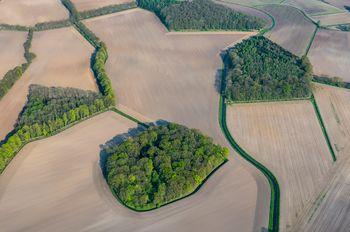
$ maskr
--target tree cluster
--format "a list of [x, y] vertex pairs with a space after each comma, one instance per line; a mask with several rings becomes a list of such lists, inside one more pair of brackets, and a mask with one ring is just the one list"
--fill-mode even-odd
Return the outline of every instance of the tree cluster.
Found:
[[273, 100], [299, 98], [309, 97], [311, 93], [312, 66], [306, 56], [299, 58], [266, 38], [262, 36], [256, 36], [245, 40], [229, 50], [226, 61], [227, 69], [226, 85], [225, 94], [228, 101], [244, 101], [267, 100]]
[[238, 12], [222, 5], [217, 4], [209, 0], [198, 0], [186, 1], [164, 0], [160, 1], [152, 0], [139, 0], [139, 6], [152, 11], [156, 13], [169, 30], [252, 30], [261, 29], [266, 24], [265, 20]]
[[64, 19], [66, 20], [52, 21], [40, 23], [35, 24], [34, 29], [36, 31], [41, 31], [55, 29], [66, 27], [67, 27], [71, 26], [71, 23], [69, 19]]
[[342, 78], [338, 77], [319, 76], [318, 76], [314, 75], [313, 77], [313, 81], [320, 83], [334, 86], [339, 87], [350, 89], [350, 83], [348, 82], [344, 82]]
[[23, 45], [25, 52], [24, 51], [24, 56], [26, 60], [26, 63], [24, 63], [8, 71], [0, 81], [0, 99], [2, 99], [15, 83], [22, 75], [26, 70], [31, 63], [34, 58], [35, 58], [35, 54], [30, 52], [31, 44], [33, 36], [33, 31], [29, 30], [26, 41], [25, 41]]
[[17, 121], [14, 131], [10, 134], [6, 140], [1, 143], [0, 150], [0, 174], [10, 161], [25, 144], [35, 139], [48, 136], [56, 133], [68, 125], [90, 116], [109, 107], [109, 105], [104, 102], [104, 98], [100, 95], [91, 91], [87, 91], [71, 88], [67, 88], [53, 87], [49, 88], [36, 85], [31, 85], [29, 91], [28, 100], [24, 108]]
[[113, 5], [103, 7], [95, 9], [79, 12], [79, 19], [82, 20], [86, 19], [103, 15], [110, 14], [133, 8], [137, 7], [135, 2], [131, 2], [129, 3], [128, 3]]
[[5, 24], [1, 23], [3, 24], [0, 24], [0, 30], [6, 30], [21, 31], [28, 31], [30, 28], [26, 26], [19, 25], [15, 25]]
[[227, 159], [228, 149], [212, 143], [212, 139], [202, 134], [197, 130], [193, 129], [189, 129], [180, 125], [171, 123], [163, 126], [153, 126], [133, 137], [126, 140], [118, 145], [110, 146], [103, 151], [108, 155], [106, 167], [106, 178], [111, 189], [124, 204], [133, 209], [142, 211], [156, 208], [188, 195], [197, 189], [210, 174], [214, 170], [222, 164]]

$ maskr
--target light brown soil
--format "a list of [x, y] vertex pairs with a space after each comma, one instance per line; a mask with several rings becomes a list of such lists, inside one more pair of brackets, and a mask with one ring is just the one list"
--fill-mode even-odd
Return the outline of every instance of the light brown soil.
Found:
[[302, 56], [305, 52], [313, 34], [316, 27], [313, 23], [304, 16], [301, 12], [294, 8], [289, 6], [281, 5], [267, 5], [260, 8], [270, 13], [275, 19], [276, 24], [274, 28], [265, 35], [265, 36], [286, 49], [299, 56]]
[[317, 0], [288, 0], [282, 3], [284, 4], [288, 4], [296, 7], [300, 9], [301, 9], [308, 14], [312, 15], [315, 14], [327, 14], [343, 12], [344, 10], [325, 3], [321, 1]]
[[[112, 80], [119, 104], [148, 118], [156, 120], [161, 119], [175, 122], [199, 129], [223, 145], [229, 146], [221, 133], [218, 122], [218, 106], [219, 96], [216, 85], [216, 75], [222, 64], [219, 55], [221, 49], [250, 35], [252, 33], [168, 33], [157, 18], [151, 13], [140, 9], [136, 9], [85, 21], [87, 26], [95, 32], [107, 45], [110, 54], [107, 66], [107, 71]], [[220, 169], [220, 173], [225, 173], [220, 180], [213, 176], [209, 181], [225, 183], [221, 186], [223, 193], [214, 195], [215, 188], [207, 192], [201, 203], [212, 205], [216, 215], [211, 217], [201, 217], [202, 213], [210, 208], [199, 207], [190, 211], [186, 218], [179, 219], [171, 217], [164, 219], [173, 226], [169, 227], [149, 226], [147, 230], [154, 230], [189, 231], [203, 230], [208, 231], [232, 231], [232, 228], [240, 228], [240, 231], [246, 231], [259, 230], [263, 227], [267, 227], [269, 207], [269, 187], [266, 179], [251, 166], [245, 166], [250, 172], [243, 169], [241, 165], [242, 161], [237, 155], [232, 153], [231, 161]], [[176, 228], [182, 224], [183, 229]], [[211, 210], [205, 215], [211, 215]]]
[[60, 0], [2, 0], [0, 3], [0, 23], [12, 24], [27, 25], [33, 25], [40, 22], [53, 21], [60, 20], [68, 18], [68, 12], [61, 3]]
[[305, 219], [300, 230], [318, 232], [346, 232], [350, 227], [350, 170], [350, 146], [349, 142], [350, 136], [350, 92], [349, 90], [318, 84], [314, 92], [316, 100], [323, 118], [327, 131], [337, 156], [337, 167], [334, 178], [329, 186], [323, 193], [318, 202], [314, 207], [310, 214]]
[[350, 58], [349, 54], [350, 48], [350, 33], [346, 32], [326, 30], [319, 30], [316, 35], [315, 39], [311, 47], [309, 54], [309, 58], [312, 64], [316, 75], [324, 75], [332, 77], [336, 76], [340, 77], [345, 81], [350, 82], [350, 75], [349, 71], [350, 63]]
[[12, 130], [17, 118], [25, 103], [30, 84], [39, 84], [47, 86], [53, 86], [72, 87], [91, 90], [97, 90], [93, 75], [90, 69], [90, 59], [93, 49], [73, 28], [62, 28], [64, 29], [53, 30], [36, 33], [34, 35], [31, 52], [32, 51], [38, 56], [25, 73], [15, 84], [0, 102], [0, 120], [1, 124], [0, 131], [0, 141]]
[[[256, 185], [250, 184], [252, 178], [248, 175], [241, 176], [242, 169], [236, 165], [227, 164], [216, 172], [195, 195], [151, 212], [139, 213], [129, 210], [118, 202], [110, 192], [102, 175], [99, 164], [100, 158], [100, 145], [117, 135], [128, 132], [128, 128], [135, 128], [136, 124], [110, 111], [80, 124], [63, 132], [56, 136], [27, 145], [10, 164], [0, 178], [0, 224], [3, 231], [115, 231], [121, 232], [138, 231], [143, 232], [166, 231], [175, 232], [182, 231], [186, 232], [195, 231], [232, 231], [232, 223], [241, 231], [252, 231], [244, 226], [252, 220], [248, 209], [256, 205]], [[237, 221], [235, 210], [239, 211], [241, 215], [241, 220]], [[238, 199], [236, 193], [242, 194]]]
[[312, 105], [310, 101], [298, 101], [296, 102], [262, 103], [252, 104], [238, 104], [233, 105], [228, 108], [227, 116], [228, 126], [232, 135], [241, 146], [251, 155], [267, 167], [276, 177], [279, 183], [281, 191], [281, 203], [280, 226], [280, 231], [290, 231], [310, 208], [319, 195], [322, 189], [326, 187], [327, 182], [330, 177], [330, 172], [333, 164], [332, 158], [323, 135]]
[[24, 56], [24, 52], [23, 43], [24, 43], [26, 39], [27, 33], [23, 32], [1, 31], [0, 32], [0, 67], [0, 81], [6, 73], [11, 69], [25, 62]]
[[120, 4], [133, 2], [135, 0], [97, 0], [99, 1], [93, 0], [72, 0], [78, 10], [81, 11], [89, 10], [103, 7], [111, 5], [116, 5]]
[[344, 8], [344, 6], [350, 6], [350, 0], [326, 0], [324, 1], [330, 4], [339, 8]]
[[316, 16], [312, 16], [315, 21], [319, 21], [322, 23], [320, 24], [326, 26], [328, 25], [345, 24], [346, 24], [350, 23], [350, 14], [348, 13], [341, 13], [337, 14], [329, 14]]

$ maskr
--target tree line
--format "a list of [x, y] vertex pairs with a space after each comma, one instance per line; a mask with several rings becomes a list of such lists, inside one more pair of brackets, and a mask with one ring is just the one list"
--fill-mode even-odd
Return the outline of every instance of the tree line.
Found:
[[118, 145], [107, 146], [104, 150], [108, 157], [106, 164], [106, 175], [107, 181], [111, 189], [124, 204], [132, 209], [141, 210], [147, 210], [159, 207], [180, 198], [188, 195], [197, 189], [210, 174], [214, 170], [222, 164], [227, 159], [228, 149], [220, 146], [213, 143], [212, 139], [202, 134], [198, 130], [190, 129], [177, 124], [169, 123], [170, 124], [159, 126], [153, 126], [133, 137], [126, 140]]
[[226, 59], [227, 71], [225, 95], [228, 101], [243, 101], [266, 100], [274, 100], [310, 97], [311, 93], [312, 66], [306, 56], [299, 58], [263, 36], [256, 36], [245, 40], [229, 50]]
[[96, 9], [89, 10], [78, 12], [79, 16], [79, 19], [82, 20], [90, 18], [97, 17], [103, 15], [110, 14], [137, 7], [136, 3], [134, 2], [129, 2], [131, 3], [127, 3], [112, 5], [107, 6], [98, 8]]
[[350, 83], [348, 82], [344, 82], [342, 78], [338, 77], [319, 76], [316, 75], [313, 76], [313, 81], [323, 84], [331, 85], [333, 86], [345, 88], [350, 89]]
[[33, 36], [33, 30], [29, 29], [26, 40], [23, 45], [24, 49], [24, 56], [26, 60], [26, 63], [24, 63], [8, 71], [0, 81], [0, 101], [15, 83], [22, 75], [26, 70], [32, 62], [35, 57], [36, 57], [34, 53], [30, 52], [31, 44]]
[[261, 29], [267, 23], [265, 20], [236, 11], [222, 5], [213, 2], [209, 0], [178, 1], [171, 0], [155, 1], [157, 0], [139, 0], [139, 6], [152, 11], [156, 13], [169, 30], [244, 30], [254, 30]]
[[45, 87], [37, 85], [31, 85], [29, 91], [27, 102], [18, 119], [14, 130], [10, 134], [7, 139], [1, 142], [0, 151], [0, 174], [4, 170], [6, 166], [23, 146], [29, 142], [41, 137], [53, 135], [67, 126], [82, 119], [86, 118], [109, 107], [109, 103], [106, 103], [103, 96], [95, 92], [76, 89], [72, 88], [50, 87]]

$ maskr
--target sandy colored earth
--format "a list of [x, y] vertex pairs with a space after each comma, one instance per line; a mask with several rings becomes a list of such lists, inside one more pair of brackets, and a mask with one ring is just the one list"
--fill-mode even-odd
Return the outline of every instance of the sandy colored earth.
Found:
[[0, 141], [12, 130], [20, 112], [25, 104], [30, 84], [39, 84], [47, 86], [53, 86], [72, 87], [91, 90], [97, 90], [93, 75], [90, 69], [90, 59], [93, 49], [73, 28], [65, 28], [61, 29], [53, 30], [42, 32], [34, 33], [31, 51], [38, 55], [26, 72], [15, 84], [0, 102], [0, 120], [1, 124], [0, 131]]
[[[108, 112], [93, 118], [50, 138], [29, 144], [13, 160], [0, 178], [0, 224], [3, 231], [116, 231], [120, 232], [135, 231], [167, 231], [232, 231], [232, 227], [226, 228], [236, 220], [233, 209], [239, 209], [242, 214], [242, 220], [236, 223], [237, 228], [243, 228], [248, 221], [246, 211], [256, 203], [256, 186], [250, 184], [250, 176], [235, 176], [240, 172], [236, 166], [234, 172], [229, 168], [220, 168], [195, 195], [151, 212], [139, 213], [130, 210], [121, 205], [110, 192], [101, 172], [99, 164], [100, 145], [117, 135], [127, 133], [130, 128], [135, 128], [136, 124], [112, 112]], [[235, 198], [235, 192], [241, 192], [241, 198]], [[248, 204], [245, 199], [249, 199], [253, 201]]]
[[350, 63], [350, 58], [349, 54], [350, 48], [350, 33], [346, 32], [326, 30], [319, 30], [317, 33], [308, 55], [314, 69], [314, 73], [317, 75], [324, 75], [332, 77], [336, 76], [341, 78], [345, 81], [350, 82], [350, 75], [349, 71]]
[[293, 7], [288, 6], [284, 5], [267, 5], [260, 8], [271, 14], [275, 19], [276, 25], [272, 30], [265, 34], [265, 36], [281, 46], [295, 54], [295, 55], [302, 56], [305, 52], [307, 48], [316, 27], [312, 22], [308, 19], [298, 10]]
[[40, 22], [53, 21], [60, 20], [68, 18], [68, 12], [61, 3], [60, 0], [2, 0], [0, 3], [0, 23], [26, 25], [34, 25]]
[[26, 32], [4, 31], [0, 31], [0, 64], [1, 62], [0, 69], [0, 81], [6, 73], [11, 69], [23, 63], [25, 64], [23, 43], [25, 42], [27, 36]]
[[112, 5], [116, 5], [120, 4], [133, 2], [135, 0], [97, 0], [99, 1], [93, 0], [72, 0], [78, 10], [81, 11], [89, 10], [107, 6]]
[[303, 10], [306, 13], [312, 15], [323, 14], [327, 14], [344, 12], [344, 10], [342, 9], [340, 9], [329, 4], [323, 2], [319, 0], [287, 0], [282, 3], [284, 4], [288, 4], [296, 7]]
[[346, 13], [333, 14], [329, 14], [316, 16], [312, 16], [315, 21], [320, 21], [321, 23], [321, 25], [326, 25], [324, 26], [331, 25], [342, 24], [346, 24], [350, 23], [350, 14], [345, 12]]
[[[152, 13], [139, 9], [135, 9], [111, 15], [88, 20], [84, 23], [91, 29], [107, 44], [110, 56], [106, 67], [117, 95], [118, 102], [132, 111], [154, 120], [166, 120], [176, 122], [190, 127], [199, 129], [204, 133], [214, 138], [215, 141], [225, 146], [229, 146], [222, 134], [218, 122], [218, 108], [219, 96], [217, 89], [216, 75], [222, 64], [219, 56], [220, 50], [249, 36], [252, 33], [168, 33], [161, 23]], [[229, 187], [222, 186], [224, 194], [216, 194], [216, 200], [209, 198], [203, 198], [200, 204], [221, 204], [215, 207], [215, 216], [210, 219], [200, 220], [203, 209], [196, 208], [199, 212], [193, 211], [188, 218], [174, 222], [178, 219], [172, 217], [165, 219], [172, 223], [173, 227], [149, 226], [147, 230], [160, 230], [165, 229], [181, 231], [195, 231], [199, 229], [207, 231], [232, 231], [232, 228], [238, 228], [242, 231], [256, 231], [267, 227], [269, 210], [269, 187], [265, 178], [253, 168], [245, 163], [232, 151], [231, 161], [221, 168], [220, 172], [225, 173], [220, 181], [227, 183]], [[227, 203], [235, 200], [237, 204]], [[176, 228], [181, 225], [185, 227], [182, 229]], [[209, 180], [216, 182], [215, 178]], [[208, 190], [208, 194], [214, 193]]]
[[350, 147], [349, 143], [350, 135], [350, 92], [349, 90], [323, 85], [317, 85], [315, 92], [315, 97], [317, 102], [330, 138], [337, 156], [337, 167], [334, 178], [328, 188], [323, 193], [323, 195], [319, 202], [309, 216], [305, 218], [300, 229], [304, 231], [321, 232], [347, 232], [350, 227], [350, 153]]
[[234, 3], [237, 4], [239, 4], [247, 6], [254, 6], [264, 4], [275, 3], [279, 3], [282, 1], [280, 0], [224, 0], [222, 1]]
[[350, 0], [323, 0], [326, 2], [330, 4], [339, 8], [343, 8], [345, 6], [350, 6]]
[[249, 104], [235, 104], [229, 107], [228, 106], [227, 119], [228, 126], [232, 135], [236, 140], [247, 152], [264, 165], [275, 175], [279, 183], [281, 191], [280, 231], [292, 231], [293, 227], [299, 224], [298, 222], [310, 208], [321, 192], [326, 186], [333, 165], [332, 158], [323, 135], [311, 102], [307, 101], [297, 101], [295, 102], [261, 103]]

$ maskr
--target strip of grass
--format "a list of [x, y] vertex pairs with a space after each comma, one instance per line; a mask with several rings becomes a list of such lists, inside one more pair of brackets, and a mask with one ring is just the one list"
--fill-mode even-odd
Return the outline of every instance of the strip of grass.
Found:
[[305, 55], [306, 56], [307, 56], [310, 50], [316, 35], [319, 28], [319, 27], [317, 24], [316, 27], [312, 36], [306, 50]]

